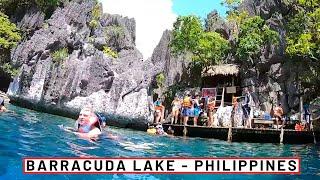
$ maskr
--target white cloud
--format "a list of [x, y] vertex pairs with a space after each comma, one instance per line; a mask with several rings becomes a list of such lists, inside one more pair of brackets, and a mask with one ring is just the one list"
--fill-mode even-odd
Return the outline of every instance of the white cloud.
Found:
[[154, 49], [158, 43], [165, 29], [172, 29], [173, 24], [176, 19], [177, 15], [174, 13], [172, 8], [173, 4], [172, 0], [99, 0], [103, 5], [103, 9], [105, 13], [114, 14], [119, 14], [123, 16], [133, 17], [136, 21], [136, 43], [137, 47], [142, 53], [145, 59], [151, 56]]

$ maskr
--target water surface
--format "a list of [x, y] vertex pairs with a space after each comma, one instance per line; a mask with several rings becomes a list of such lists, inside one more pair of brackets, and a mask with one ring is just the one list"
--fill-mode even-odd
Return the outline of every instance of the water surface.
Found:
[[[25, 109], [10, 105], [8, 108], [14, 112], [0, 113], [0, 179], [95, 179], [193, 179], [196, 177], [203, 179], [210, 179], [214, 178], [225, 179], [254, 179], [258, 178], [267, 179], [303, 179], [316, 178], [320, 179], [320, 149], [318, 145], [290, 145], [247, 143], [230, 143], [223, 141], [212, 139], [173, 137], [163, 137], [150, 135], [144, 132], [130, 130], [111, 127], [104, 130], [104, 133], [111, 133], [119, 137], [118, 141], [113, 140], [105, 136], [97, 142], [90, 142], [79, 138], [73, 134], [61, 130], [57, 125], [74, 126], [74, 120], [62, 117]], [[22, 172], [22, 157], [85, 157], [89, 156], [98, 157], [181, 157], [189, 156], [196, 157], [227, 157], [231, 156], [244, 157], [281, 157], [300, 156], [302, 160], [302, 175], [298, 176], [284, 175], [24, 175]]]

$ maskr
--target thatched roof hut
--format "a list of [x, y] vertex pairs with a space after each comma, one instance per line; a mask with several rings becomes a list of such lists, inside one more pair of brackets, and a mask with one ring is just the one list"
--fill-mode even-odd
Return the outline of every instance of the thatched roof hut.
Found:
[[203, 70], [202, 75], [202, 77], [214, 76], [218, 75], [222, 75], [226, 76], [231, 75], [238, 75], [239, 73], [239, 66], [234, 64], [223, 64], [219, 65], [211, 66]]

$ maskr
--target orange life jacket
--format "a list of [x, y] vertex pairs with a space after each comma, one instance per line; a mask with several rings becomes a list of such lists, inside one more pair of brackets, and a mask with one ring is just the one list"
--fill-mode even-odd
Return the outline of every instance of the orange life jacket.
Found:
[[188, 108], [192, 107], [191, 98], [187, 96], [185, 97], [184, 97], [182, 105], [184, 107], [188, 107]]
[[298, 131], [302, 131], [304, 127], [302, 125], [296, 124], [295, 126], [295, 130]]
[[158, 110], [162, 111], [162, 106], [155, 106], [155, 110], [157, 111]]
[[208, 109], [210, 110], [214, 110], [215, 106], [215, 101], [211, 101], [211, 103], [209, 100], [208, 105]]

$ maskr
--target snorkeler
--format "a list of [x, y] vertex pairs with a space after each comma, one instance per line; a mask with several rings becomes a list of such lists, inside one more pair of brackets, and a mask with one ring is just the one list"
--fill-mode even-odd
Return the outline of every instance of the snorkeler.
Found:
[[86, 107], [81, 110], [77, 122], [76, 120], [76, 124], [77, 134], [82, 137], [86, 138], [96, 138], [101, 134], [100, 123], [97, 116], [95, 114], [91, 108], [87, 107]]
[[7, 110], [4, 105], [4, 99], [0, 97], [0, 112], [5, 112]]
[[78, 118], [75, 124], [75, 129], [67, 127], [64, 128], [63, 125], [61, 126], [60, 127], [67, 131], [72, 132], [82, 138], [91, 139], [93, 139], [98, 138], [98, 137], [101, 133], [101, 126], [98, 118], [90, 107], [86, 107], [81, 110]]

